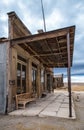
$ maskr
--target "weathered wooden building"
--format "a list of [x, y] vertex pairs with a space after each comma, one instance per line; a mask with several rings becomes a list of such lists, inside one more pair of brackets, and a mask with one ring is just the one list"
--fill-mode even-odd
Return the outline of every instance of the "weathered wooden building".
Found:
[[[0, 38], [0, 113], [5, 113], [6, 111], [10, 111], [14, 110], [16, 105], [15, 100], [15, 95], [20, 93], [31, 92], [36, 93], [39, 99], [40, 96], [41, 98], [42, 93], [45, 92], [52, 91], [53, 81], [53, 67], [64, 67], [68, 68], [68, 81], [70, 81], [70, 67], [72, 66], [73, 50], [74, 40], [75, 26], [68, 27], [48, 32], [40, 32], [42, 33], [32, 35], [31, 33], [26, 27], [16, 14], [15, 12], [11, 12], [9, 13], [8, 14], [8, 21], [9, 27], [8, 25], [9, 34], [8, 38]], [[69, 87], [70, 87], [70, 82], [68, 83]]]
[[52, 91], [53, 75], [53, 71], [51, 68], [45, 67], [41, 61], [41, 60], [36, 57], [31, 56], [31, 52], [33, 55], [34, 51], [34, 50], [30, 48], [22, 47], [25, 45], [21, 46], [17, 45], [13, 46], [11, 44], [11, 39], [20, 38], [26, 36], [32, 35], [31, 33], [22, 22], [16, 14], [15, 12], [10, 12], [12, 13], [8, 13], [9, 33], [9, 34], [8, 38], [0, 38], [0, 113], [5, 113], [6, 109], [8, 110], [6, 111], [11, 111], [15, 109], [15, 95], [18, 94], [28, 92], [32, 92], [37, 94], [38, 98], [41, 97], [42, 93], [45, 92]]
[[63, 79], [63, 74], [57, 74], [59, 75], [54, 75], [53, 79], [53, 83], [54, 89], [59, 88], [64, 86]]

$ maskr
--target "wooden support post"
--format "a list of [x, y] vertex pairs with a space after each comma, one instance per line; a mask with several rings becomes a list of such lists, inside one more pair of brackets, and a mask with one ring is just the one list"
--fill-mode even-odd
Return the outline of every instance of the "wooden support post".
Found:
[[70, 55], [70, 36], [68, 31], [67, 36], [67, 46], [68, 60], [68, 70], [67, 68], [68, 76], [68, 85], [69, 99], [69, 117], [72, 117], [72, 107], [71, 94], [71, 68]]
[[28, 89], [29, 92], [32, 92], [32, 63], [31, 59], [29, 59], [28, 68], [28, 78], [29, 76], [28, 81], [29, 83], [28, 84], [29, 88]]
[[38, 64], [37, 69], [37, 79], [36, 83], [37, 87], [37, 95], [40, 99], [41, 94], [39, 93], [41, 93], [40, 90], [41, 92], [40, 88], [41, 90], [40, 85], [41, 87], [40, 82], [40, 66]]

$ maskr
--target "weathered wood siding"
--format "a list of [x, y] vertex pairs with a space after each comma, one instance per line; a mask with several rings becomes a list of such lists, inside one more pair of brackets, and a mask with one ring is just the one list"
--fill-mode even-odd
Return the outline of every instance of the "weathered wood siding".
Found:
[[3, 114], [5, 113], [6, 105], [6, 47], [7, 47], [6, 43], [2, 44], [4, 43], [1, 44], [0, 42], [0, 113]]
[[19, 18], [16, 14], [15, 12], [10, 12], [12, 13], [8, 13], [8, 14], [9, 21], [8, 19], [9, 26], [9, 37], [10, 39], [17, 38], [30, 35], [32, 34], [30, 32], [24, 24]]

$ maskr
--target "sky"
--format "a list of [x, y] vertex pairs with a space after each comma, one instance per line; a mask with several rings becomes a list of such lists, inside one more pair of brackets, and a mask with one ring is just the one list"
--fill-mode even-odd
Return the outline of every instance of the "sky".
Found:
[[[84, 0], [43, 0], [43, 2], [44, 10], [45, 14], [46, 30], [49, 31], [74, 25], [76, 26], [75, 34], [74, 49], [73, 61], [73, 65], [71, 69], [71, 76], [72, 82], [82, 82], [84, 83], [84, 44]], [[31, 32], [32, 34], [36, 34], [38, 29], [43, 29], [43, 22], [41, 6], [41, 0], [4, 0], [0, 1], [0, 37], [8, 37], [8, 18], [7, 13], [13, 11], [15, 11], [20, 18], [27, 27]], [[55, 74], [59, 74], [63, 73], [66, 81], [67, 70], [62, 68], [61, 69], [55, 68], [54, 69]]]

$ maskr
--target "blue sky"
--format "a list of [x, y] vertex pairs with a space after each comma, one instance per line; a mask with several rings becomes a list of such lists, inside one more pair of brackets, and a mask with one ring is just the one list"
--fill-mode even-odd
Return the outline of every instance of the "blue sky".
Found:
[[[47, 31], [53, 30], [69, 26], [76, 25], [76, 29], [74, 46], [73, 65], [71, 73], [72, 75], [72, 80], [73, 82], [76, 81], [84, 82], [84, 44], [84, 0], [60, 0], [43, 0], [43, 2], [45, 14], [46, 25]], [[18, 1], [12, 0], [3, 0], [1, 1], [0, 2], [0, 37], [4, 37], [2, 36], [8, 37], [8, 21], [7, 12], [15, 11], [20, 18], [32, 33], [33, 34], [37, 33], [38, 28], [39, 29], [43, 29], [42, 13], [41, 8], [41, 1], [39, 0], [16, 0]], [[55, 74], [59, 73], [63, 73], [66, 75], [67, 70], [65, 69], [54, 69]]]

